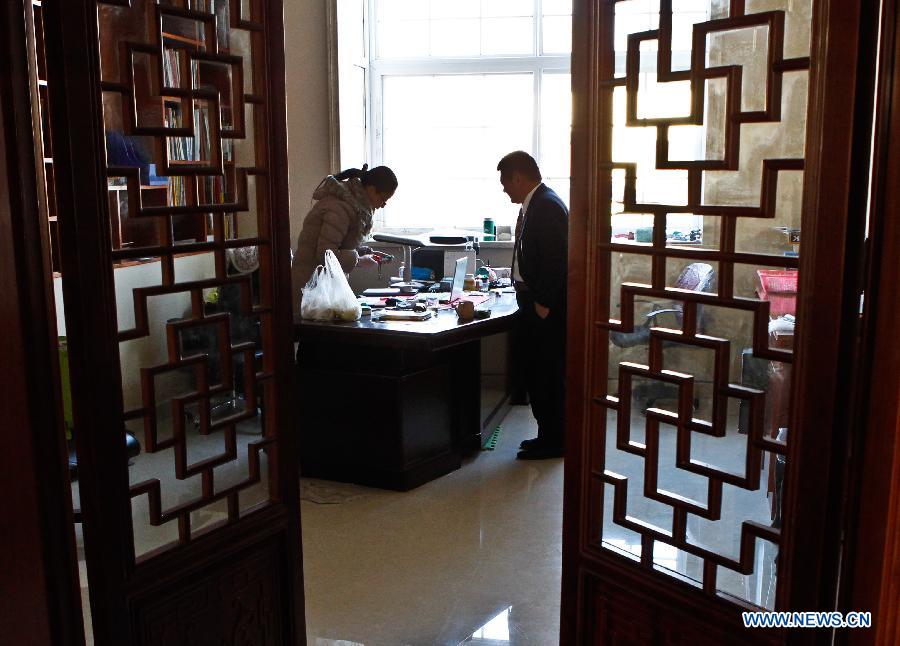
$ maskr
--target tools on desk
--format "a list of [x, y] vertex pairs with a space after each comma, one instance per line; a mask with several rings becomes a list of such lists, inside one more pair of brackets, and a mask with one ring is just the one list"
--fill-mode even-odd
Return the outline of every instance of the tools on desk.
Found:
[[[429, 294], [416, 297], [410, 297], [401, 295], [385, 297], [360, 297], [358, 301], [363, 310], [362, 316], [371, 316], [373, 321], [383, 320], [412, 320], [416, 321], [427, 320], [442, 312], [455, 313], [460, 321], [483, 320], [491, 317], [492, 311], [489, 306], [501, 296], [498, 289], [487, 293], [471, 293], [451, 303], [447, 300], [440, 300], [436, 294]], [[404, 316], [411, 313], [415, 316]]]
[[391, 263], [394, 259], [393, 255], [384, 252], [373, 250], [371, 254], [377, 264], [377, 271], [379, 282], [382, 278], [382, 265]]
[[364, 317], [366, 308], [373, 321], [383, 320], [410, 320], [417, 321], [430, 319], [432, 315], [424, 299], [418, 299], [414, 297], [406, 297], [398, 295], [386, 297], [360, 297], [359, 301], [364, 309]]

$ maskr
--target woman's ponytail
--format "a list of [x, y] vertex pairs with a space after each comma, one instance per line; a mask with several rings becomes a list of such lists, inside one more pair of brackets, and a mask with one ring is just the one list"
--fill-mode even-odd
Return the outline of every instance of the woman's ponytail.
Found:
[[337, 180], [359, 179], [363, 186], [373, 186], [381, 195], [390, 196], [395, 192], [398, 186], [398, 181], [393, 171], [389, 168], [385, 166], [378, 166], [368, 171], [368, 164], [364, 164], [362, 169], [351, 168], [342, 171], [334, 176]]
[[368, 164], [364, 164], [362, 168], [363, 169], [351, 168], [346, 169], [335, 175], [334, 174], [335, 179], [342, 181], [353, 178], [362, 179], [368, 174]]

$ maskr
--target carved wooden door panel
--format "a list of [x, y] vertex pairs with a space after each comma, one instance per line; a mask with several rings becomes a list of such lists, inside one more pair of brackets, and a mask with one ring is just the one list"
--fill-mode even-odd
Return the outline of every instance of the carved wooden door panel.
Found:
[[[297, 474], [290, 399], [292, 354], [282, 4], [271, 0], [69, 0], [44, 3], [64, 301], [71, 369], [81, 503], [94, 638], [96, 644], [292, 644], [304, 641]], [[125, 454], [126, 431], [142, 445], [136, 456]]]
[[575, 3], [573, 185], [570, 271], [569, 426], [567, 465], [562, 633], [565, 644], [703, 644], [779, 642], [783, 634], [744, 629], [740, 611], [831, 609], [835, 582], [839, 465], [843, 452], [839, 410], [842, 345], [859, 298], [845, 280], [848, 204], [865, 211], [850, 186], [854, 105], [859, 18], [857, 4], [790, 0], [587, 0]]

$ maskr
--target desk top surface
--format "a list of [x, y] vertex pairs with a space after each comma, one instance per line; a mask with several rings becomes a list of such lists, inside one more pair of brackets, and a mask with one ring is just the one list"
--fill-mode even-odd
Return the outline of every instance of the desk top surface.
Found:
[[490, 318], [461, 322], [453, 309], [438, 310], [435, 316], [425, 321], [377, 321], [377, 315], [350, 322], [340, 321], [318, 321], [304, 320], [295, 324], [295, 336], [302, 342], [326, 336], [352, 342], [398, 345], [437, 349], [454, 345], [509, 330], [512, 326], [513, 316], [518, 310], [515, 294], [502, 293], [479, 305], [476, 309], [491, 309]]

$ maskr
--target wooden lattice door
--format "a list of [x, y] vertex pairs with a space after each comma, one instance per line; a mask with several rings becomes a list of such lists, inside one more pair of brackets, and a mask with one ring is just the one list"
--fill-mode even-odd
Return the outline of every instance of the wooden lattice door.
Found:
[[860, 17], [858, 4], [802, 0], [587, 0], [575, 3], [573, 178], [570, 273], [569, 406], [562, 635], [567, 643], [710, 644], [780, 641], [782, 634], [744, 629], [740, 611], [832, 609], [835, 582], [839, 465], [842, 454], [840, 415], [842, 352], [859, 299], [845, 280], [849, 214], [864, 212], [864, 191], [849, 188], [852, 173], [867, 163], [863, 155], [850, 164]]
[[[78, 479], [95, 644], [292, 644], [304, 640], [300, 567], [298, 488], [290, 399], [292, 358], [282, 5], [270, 0], [69, 0], [43, 3], [57, 184], [62, 277], [79, 465]], [[123, 439], [127, 431], [138, 439], [142, 451], [129, 462]]]

